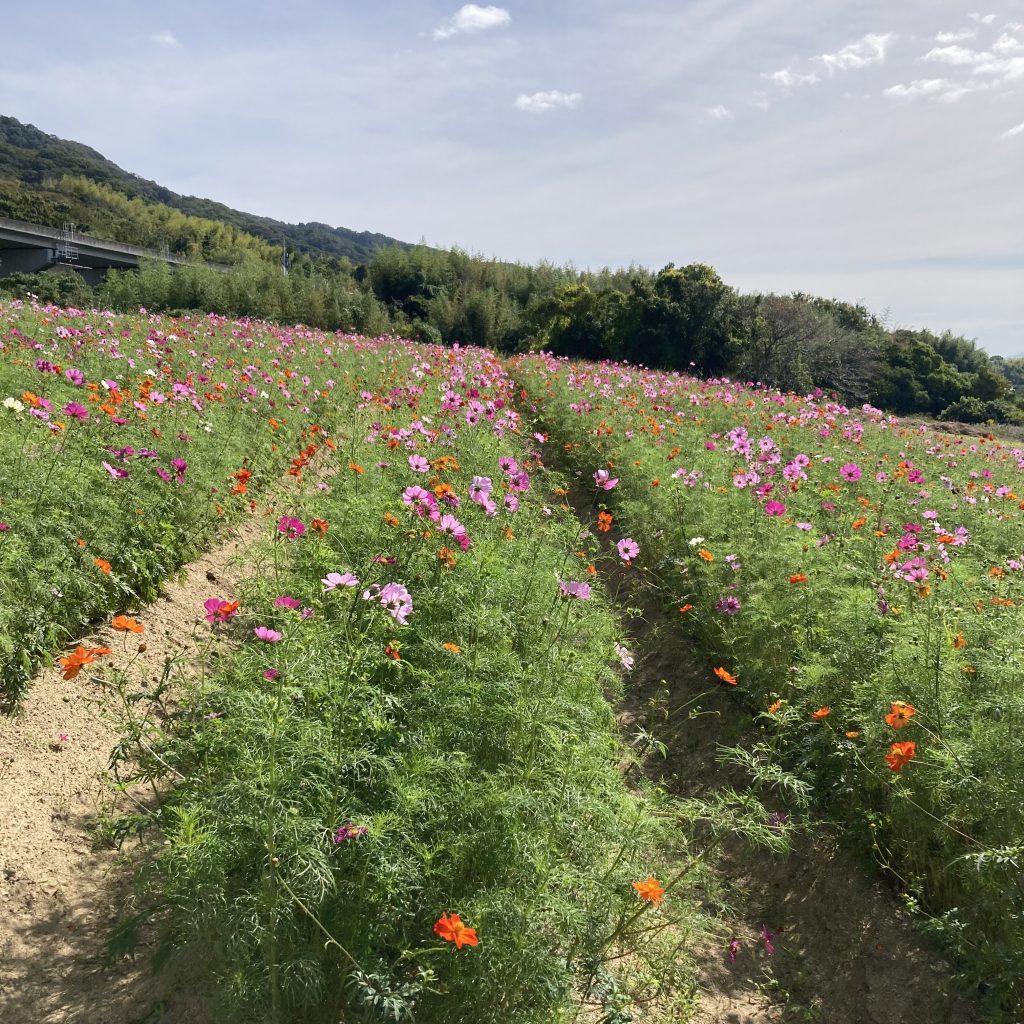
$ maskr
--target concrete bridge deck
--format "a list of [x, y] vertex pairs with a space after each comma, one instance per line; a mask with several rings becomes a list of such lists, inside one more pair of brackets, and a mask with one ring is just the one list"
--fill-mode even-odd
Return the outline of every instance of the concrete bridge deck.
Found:
[[[97, 283], [108, 269], [137, 269], [141, 259], [157, 259], [175, 266], [193, 262], [188, 258], [135, 245], [76, 233], [71, 240], [62, 229], [0, 217], [0, 277], [17, 272], [39, 272], [58, 266], [65, 266], [80, 273], [91, 283]], [[219, 270], [230, 269], [223, 264], [207, 264]]]

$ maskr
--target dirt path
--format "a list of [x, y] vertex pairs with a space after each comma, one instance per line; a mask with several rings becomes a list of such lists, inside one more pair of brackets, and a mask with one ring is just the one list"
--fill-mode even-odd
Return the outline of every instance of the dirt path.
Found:
[[[89, 830], [98, 813], [110, 805], [111, 792], [105, 780], [110, 754], [119, 739], [117, 693], [83, 673], [67, 682], [57, 668], [42, 671], [34, 681], [19, 715], [0, 718], [0, 1020], [5, 1024], [119, 1024], [164, 1019], [180, 1024], [204, 1021], [200, 1008], [170, 978], [152, 978], [145, 958], [105, 965], [103, 947], [127, 885], [127, 866], [115, 851], [93, 844]], [[262, 534], [261, 523], [249, 522], [218, 547], [187, 567], [186, 579], [167, 586], [162, 597], [134, 617], [146, 627], [142, 636], [102, 627], [81, 642], [112, 647], [114, 653], [106, 660], [121, 667], [130, 661], [130, 677], [153, 690], [166, 672], [182, 673], [197, 661], [198, 645], [210, 637], [201, 602], [211, 596], [233, 599], [247, 570], [242, 563], [251, 543]]]
[[[979, 1024], [982, 1018], [977, 1008], [964, 998], [947, 994], [950, 970], [938, 951], [927, 947], [913, 929], [896, 896], [839, 844], [826, 827], [812, 825], [785, 858], [732, 843], [718, 871], [743, 893], [740, 920], [733, 923], [739, 946], [731, 963], [727, 942], [703, 954], [701, 1000], [694, 1024]], [[601, 566], [620, 606], [641, 607], [643, 618], [624, 620], [637, 661], [619, 718], [627, 733], [640, 724], [669, 747], [666, 759], [652, 758], [647, 770], [680, 796], [702, 796], [727, 786], [743, 788], [745, 779], [737, 769], [717, 762], [718, 747], [756, 742], [756, 732], [749, 715], [726, 687], [714, 688], [709, 663], [680, 636], [677, 625], [642, 584], [638, 573], [623, 573], [613, 556]], [[573, 492], [584, 523], [594, 521], [587, 494]], [[775, 953], [768, 955], [761, 929], [767, 927]]]

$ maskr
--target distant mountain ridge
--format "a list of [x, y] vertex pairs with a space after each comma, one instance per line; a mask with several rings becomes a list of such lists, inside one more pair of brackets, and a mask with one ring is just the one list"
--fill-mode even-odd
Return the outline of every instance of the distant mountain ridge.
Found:
[[46, 183], [67, 175], [86, 178], [147, 202], [164, 204], [186, 214], [223, 222], [274, 245], [313, 255], [348, 259], [357, 264], [367, 262], [378, 249], [398, 245], [409, 249], [409, 244], [379, 233], [335, 227], [319, 222], [292, 224], [240, 211], [210, 199], [181, 195], [155, 182], [126, 171], [89, 146], [45, 133], [31, 124], [24, 124], [12, 117], [0, 115], [0, 180], [17, 181], [31, 189], [42, 189]]

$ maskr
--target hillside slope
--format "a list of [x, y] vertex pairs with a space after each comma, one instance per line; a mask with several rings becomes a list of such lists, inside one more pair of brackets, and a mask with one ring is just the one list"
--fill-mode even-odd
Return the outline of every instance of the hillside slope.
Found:
[[31, 124], [24, 124], [12, 117], [0, 115], [0, 182], [6, 180], [20, 182], [32, 193], [66, 176], [84, 177], [150, 203], [160, 203], [190, 215], [219, 221], [273, 244], [306, 253], [349, 259], [356, 263], [367, 262], [375, 250], [388, 246], [407, 244], [379, 233], [361, 232], [316, 222], [293, 224], [236, 210], [213, 200], [179, 194], [152, 181], [126, 171], [87, 145], [46, 134]]

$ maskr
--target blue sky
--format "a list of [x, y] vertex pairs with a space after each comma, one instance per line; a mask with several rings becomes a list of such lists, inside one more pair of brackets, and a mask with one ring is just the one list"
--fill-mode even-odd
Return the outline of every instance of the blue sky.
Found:
[[181, 191], [289, 221], [316, 220], [523, 261], [571, 262], [579, 266], [710, 262], [728, 283], [745, 290], [805, 291], [862, 302], [897, 326], [948, 327], [1003, 355], [1024, 354], [1024, 0], [1000, 0], [978, 8], [945, 0], [566, 0], [508, 0], [496, 5], [426, 2], [155, 2], [51, 0], [47, 5], [18, 5], [4, 12], [0, 110], [49, 132], [89, 144], [125, 168]]

